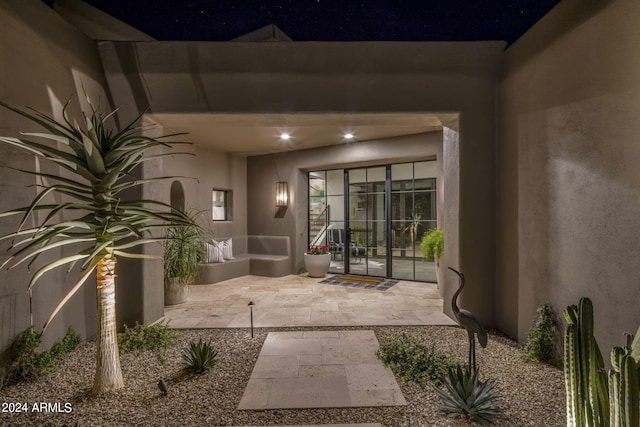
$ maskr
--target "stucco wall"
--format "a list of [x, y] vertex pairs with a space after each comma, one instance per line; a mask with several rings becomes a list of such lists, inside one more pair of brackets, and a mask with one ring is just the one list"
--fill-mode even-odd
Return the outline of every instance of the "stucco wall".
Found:
[[[470, 279], [461, 300], [487, 327], [494, 324], [495, 246], [495, 93], [500, 71], [504, 42], [440, 43], [331, 43], [317, 42], [263, 43], [169, 42], [135, 43], [100, 42], [100, 51], [115, 103], [127, 109], [140, 111], [148, 107], [152, 113], [281, 113], [310, 112], [314, 113], [367, 112], [400, 113], [404, 112], [459, 113], [459, 123], [455, 126], [456, 150], [450, 152], [452, 164], [458, 164], [459, 216], [453, 220], [459, 239], [454, 264]], [[250, 216], [248, 220], [249, 233], [278, 234], [281, 226], [266, 230]], [[456, 278], [447, 274], [443, 297], [449, 299], [455, 290]], [[306, 208], [298, 215], [306, 215]]]
[[[199, 218], [201, 224], [209, 236], [216, 238], [222, 238], [247, 235], [247, 174], [245, 157], [212, 151], [195, 145], [177, 147], [177, 151], [187, 152], [193, 155], [178, 155], [167, 158], [164, 162], [163, 171], [166, 176], [176, 176], [184, 188], [186, 208], [191, 208], [202, 212]], [[223, 190], [230, 190], [233, 196], [232, 211], [232, 218], [228, 221], [211, 221], [212, 195], [212, 189]], [[169, 203], [170, 187], [171, 181], [167, 181], [163, 184], [162, 197], [165, 202]]]
[[640, 59], [640, 3], [633, 0], [586, 2], [579, 0], [565, 0], [507, 51], [504, 76], [500, 89], [500, 141], [498, 153], [498, 210], [497, 319], [499, 328], [525, 339], [537, 306], [549, 300], [559, 312], [567, 305], [576, 303], [581, 296], [588, 296], [594, 301], [596, 324], [595, 331], [603, 353], [624, 342], [623, 332], [635, 332], [640, 322], [638, 273], [640, 269], [640, 196], [640, 169], [637, 164], [640, 157]]
[[[290, 237], [292, 257], [292, 274], [303, 271], [303, 254], [308, 247], [308, 181], [307, 172], [313, 170], [386, 164], [425, 159], [442, 159], [442, 131], [376, 141], [351, 143], [343, 145], [258, 156], [247, 157], [248, 232], [253, 235], [285, 235]], [[289, 205], [283, 216], [275, 206], [275, 185], [276, 181], [287, 181], [289, 185]], [[442, 164], [439, 160], [438, 169], [442, 178]]]
[[[104, 89], [105, 83], [95, 43], [68, 24], [39, 0], [5, 0], [0, 3], [0, 100], [19, 107], [29, 106], [60, 119], [62, 105], [71, 96], [73, 104], [69, 111], [72, 118], [81, 120], [79, 105], [86, 106], [82, 93], [82, 86], [93, 100], [108, 106], [109, 98]], [[5, 348], [17, 334], [30, 324], [29, 301], [25, 290], [31, 274], [23, 268], [15, 270], [0, 272], [0, 349]], [[66, 327], [70, 325], [85, 337], [95, 335], [95, 288], [90, 284], [72, 298], [51, 325], [45, 335], [44, 345], [48, 346], [66, 331]], [[40, 329], [47, 317], [73, 284], [73, 273], [68, 279], [62, 271], [48, 274], [33, 289], [34, 323]], [[36, 194], [34, 178], [0, 166], [0, 211], [27, 205]], [[40, 162], [0, 143], [0, 165], [32, 170], [37, 167], [55, 173], [60, 173], [58, 168], [44, 162]], [[0, 135], [17, 136], [19, 132], [41, 132], [42, 129], [6, 110], [0, 110]], [[16, 220], [2, 218], [0, 222], [0, 236], [16, 230]], [[0, 263], [6, 259], [6, 243], [0, 246]], [[61, 200], [51, 197], [51, 203]]]

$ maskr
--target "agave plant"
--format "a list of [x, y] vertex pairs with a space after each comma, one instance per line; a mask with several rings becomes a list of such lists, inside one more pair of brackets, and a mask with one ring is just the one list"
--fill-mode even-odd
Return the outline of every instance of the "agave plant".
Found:
[[[163, 239], [152, 237], [151, 231], [163, 227], [191, 226], [192, 222], [187, 216], [164, 203], [152, 200], [128, 200], [120, 196], [122, 192], [152, 181], [170, 178], [164, 177], [137, 180], [131, 177], [134, 169], [147, 161], [175, 153], [145, 155], [148, 150], [159, 146], [170, 147], [177, 142], [163, 142], [165, 138], [176, 135], [153, 138], [142, 135], [143, 128], [137, 125], [141, 116], [117, 132], [112, 131], [107, 123], [117, 110], [105, 115], [99, 112], [88, 99], [92, 114], [86, 116], [83, 112], [84, 126], [72, 125], [67, 114], [68, 102], [63, 106], [63, 123], [35, 110], [28, 112], [0, 102], [1, 106], [23, 116], [44, 128], [47, 133], [23, 133], [24, 138], [0, 137], [0, 141], [51, 162], [66, 172], [63, 176], [38, 171], [18, 170], [52, 182], [38, 193], [29, 206], [0, 213], [0, 217], [23, 215], [18, 230], [0, 238], [11, 239], [11, 256], [2, 266], [15, 267], [27, 261], [30, 266], [42, 253], [61, 250], [68, 254], [45, 264], [35, 271], [28, 284], [29, 291], [46, 272], [61, 266], [68, 266], [69, 270], [81, 262], [82, 273], [75, 284], [54, 310], [43, 326], [43, 331], [62, 307], [95, 271], [97, 282], [98, 307], [97, 312], [96, 371], [93, 389], [95, 394], [124, 387], [118, 353], [115, 317], [115, 279], [116, 257], [148, 258], [148, 255], [131, 253], [131, 248]], [[59, 204], [45, 204], [44, 199], [51, 194], [61, 195], [63, 201]], [[27, 222], [34, 217], [36, 212], [43, 213], [41, 222], [34, 226], [27, 226]], [[46, 140], [39, 143], [31, 138]]]
[[183, 349], [182, 357], [187, 369], [198, 373], [202, 373], [211, 368], [215, 363], [218, 352], [214, 350], [210, 342], [204, 342], [200, 339], [198, 343], [192, 342], [190, 343], [189, 347]]
[[482, 424], [491, 424], [502, 415], [502, 411], [499, 405], [500, 401], [494, 390], [494, 385], [491, 381], [481, 382], [478, 377], [478, 370], [462, 369], [460, 365], [455, 368], [449, 368], [448, 375], [448, 380], [444, 381], [446, 390], [435, 389], [442, 401], [441, 410], [450, 417], [455, 417], [464, 418], [471, 422]]

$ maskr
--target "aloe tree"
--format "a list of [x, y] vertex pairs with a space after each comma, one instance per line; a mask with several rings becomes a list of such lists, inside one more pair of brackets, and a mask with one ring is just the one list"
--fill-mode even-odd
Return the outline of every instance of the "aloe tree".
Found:
[[[136, 168], [145, 162], [175, 153], [147, 154], [148, 150], [157, 147], [170, 147], [181, 142], [163, 142], [169, 135], [157, 138], [144, 136], [142, 127], [138, 125], [141, 116], [118, 131], [111, 130], [108, 124], [117, 110], [104, 115], [89, 102], [92, 113], [88, 116], [83, 113], [84, 126], [72, 124], [67, 114], [68, 101], [63, 109], [63, 122], [59, 122], [48, 116], [35, 110], [25, 111], [0, 102], [1, 106], [29, 119], [45, 129], [47, 133], [24, 133], [22, 138], [0, 137], [0, 141], [57, 165], [66, 173], [60, 175], [21, 169], [17, 171], [41, 178], [51, 183], [42, 187], [29, 206], [0, 213], [0, 217], [23, 215], [17, 231], [0, 237], [0, 240], [11, 239], [10, 257], [0, 268], [13, 268], [25, 262], [32, 266], [40, 255], [52, 251], [63, 251], [64, 256], [38, 266], [27, 285], [29, 291], [45, 273], [58, 267], [67, 266], [70, 272], [76, 265], [81, 264], [81, 274], [75, 284], [54, 310], [43, 326], [43, 332], [57, 313], [95, 271], [97, 290], [97, 307], [96, 370], [93, 393], [101, 393], [122, 388], [124, 384], [120, 367], [116, 331], [115, 292], [116, 257], [146, 258], [150, 256], [131, 252], [137, 246], [162, 240], [152, 235], [153, 231], [162, 227], [178, 227], [192, 225], [190, 218], [166, 204], [152, 200], [126, 200], [121, 193], [149, 182], [168, 178], [135, 179], [132, 174]], [[45, 204], [45, 198], [52, 194], [60, 195], [62, 201], [58, 204]]]

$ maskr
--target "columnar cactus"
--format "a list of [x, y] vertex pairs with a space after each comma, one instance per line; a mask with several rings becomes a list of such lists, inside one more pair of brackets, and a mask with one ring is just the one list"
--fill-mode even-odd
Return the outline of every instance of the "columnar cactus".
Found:
[[567, 321], [567, 328], [565, 334], [564, 365], [567, 405], [567, 425], [573, 427], [591, 426], [632, 427], [640, 426], [639, 416], [640, 406], [639, 388], [640, 384], [640, 327], [632, 344], [624, 347], [615, 347], [611, 352], [611, 362], [612, 368], [607, 376], [600, 350], [593, 334], [593, 307], [589, 298], [581, 298], [578, 308], [574, 305], [566, 308], [564, 314]]
[[593, 333], [593, 307], [591, 301], [587, 298], [582, 298], [579, 303], [579, 307], [570, 306], [565, 309], [564, 314], [568, 324], [565, 334], [565, 342], [564, 367], [567, 396], [567, 425], [579, 427], [588, 426], [607, 426], [610, 420], [607, 377], [604, 367], [604, 362]]
[[640, 426], [639, 409], [639, 404], [640, 400], [639, 393], [638, 365], [632, 355], [629, 347], [615, 347], [611, 353], [611, 362], [612, 368], [609, 372], [609, 394], [611, 410], [610, 417], [610, 427]]

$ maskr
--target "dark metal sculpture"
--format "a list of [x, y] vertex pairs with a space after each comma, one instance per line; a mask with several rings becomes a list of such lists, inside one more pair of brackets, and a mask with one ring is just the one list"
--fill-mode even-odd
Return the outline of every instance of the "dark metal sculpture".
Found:
[[464, 274], [450, 267], [447, 267], [459, 276], [460, 284], [452, 299], [452, 309], [460, 325], [466, 329], [469, 341], [469, 369], [473, 368], [473, 371], [476, 371], [475, 347], [475, 335], [477, 335], [480, 344], [484, 349], [487, 344], [487, 334], [485, 330], [472, 313], [467, 310], [458, 308], [457, 299], [464, 287], [465, 283], [465, 279]]

